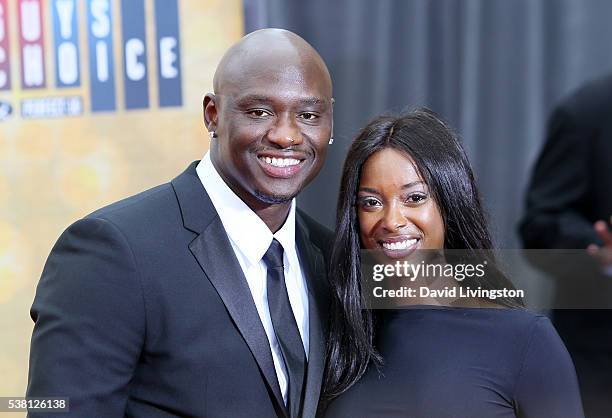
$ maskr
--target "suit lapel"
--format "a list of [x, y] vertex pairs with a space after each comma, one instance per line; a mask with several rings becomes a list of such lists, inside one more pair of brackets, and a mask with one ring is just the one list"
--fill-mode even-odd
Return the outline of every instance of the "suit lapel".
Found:
[[309, 313], [309, 353], [306, 384], [303, 409], [303, 417], [308, 418], [315, 416], [321, 390], [325, 360], [325, 336], [327, 332], [328, 297], [328, 290], [326, 282], [326, 269], [324, 259], [320, 249], [313, 245], [308, 236], [308, 230], [300, 218], [296, 217], [297, 221], [296, 228], [296, 241], [301, 264], [308, 287]]
[[205, 275], [217, 291], [227, 310], [253, 355], [266, 381], [275, 401], [275, 409], [286, 416], [286, 411], [278, 382], [266, 333], [261, 322], [247, 282], [219, 217], [195, 171], [197, 163], [193, 163], [185, 172], [172, 181], [183, 216], [184, 226], [199, 235], [189, 244], [189, 248], [203, 270]]

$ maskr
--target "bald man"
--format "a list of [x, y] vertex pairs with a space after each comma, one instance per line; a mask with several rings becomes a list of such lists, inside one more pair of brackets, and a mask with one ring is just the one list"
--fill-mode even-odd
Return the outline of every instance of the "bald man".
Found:
[[201, 161], [192, 164], [175, 180], [99, 210], [71, 225], [57, 241], [44, 268], [31, 312], [35, 325], [32, 339], [28, 391], [30, 397], [64, 396], [70, 399], [70, 417], [197, 417], [226, 418], [315, 417], [322, 380], [328, 295], [325, 264], [330, 233], [296, 208], [295, 196], [319, 173], [332, 132], [332, 87], [329, 72], [316, 50], [292, 32], [269, 29], [249, 34], [226, 52], [214, 76], [214, 92], [205, 95], [203, 117], [211, 138], [210, 150]]

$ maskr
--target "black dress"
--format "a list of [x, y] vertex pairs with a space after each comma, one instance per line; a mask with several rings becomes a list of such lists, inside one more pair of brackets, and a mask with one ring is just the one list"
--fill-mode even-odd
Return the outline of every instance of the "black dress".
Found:
[[584, 418], [574, 366], [562, 342], [547, 318], [521, 309], [420, 307], [383, 312], [378, 334], [377, 345], [385, 361], [380, 371], [371, 366], [360, 381], [330, 404], [325, 414], [325, 418], [385, 418], [390, 417], [433, 418], [508, 418], [512, 417], [533, 418]]

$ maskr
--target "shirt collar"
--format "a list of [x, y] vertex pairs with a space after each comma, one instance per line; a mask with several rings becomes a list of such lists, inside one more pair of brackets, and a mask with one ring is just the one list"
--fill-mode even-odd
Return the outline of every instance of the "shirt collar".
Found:
[[228, 237], [244, 256], [253, 265], [257, 265], [269, 247], [273, 238], [277, 239], [283, 247], [287, 256], [286, 260], [290, 263], [297, 259], [297, 254], [295, 250], [295, 199], [292, 200], [288, 216], [281, 228], [273, 235], [265, 223], [234, 193], [221, 177], [212, 163], [209, 152], [207, 152], [196, 168], [196, 172], [208, 194], [220, 218]]

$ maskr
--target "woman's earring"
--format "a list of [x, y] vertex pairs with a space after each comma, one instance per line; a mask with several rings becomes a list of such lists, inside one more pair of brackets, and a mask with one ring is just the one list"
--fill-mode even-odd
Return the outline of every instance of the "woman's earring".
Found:
[[213, 139], [217, 137], [216, 132], [214, 131], [209, 131], [209, 135], [211, 139]]
[[334, 138], [332, 137], [331, 136], [328, 143], [330, 144], [328, 145], [332, 145], [334, 141]]

